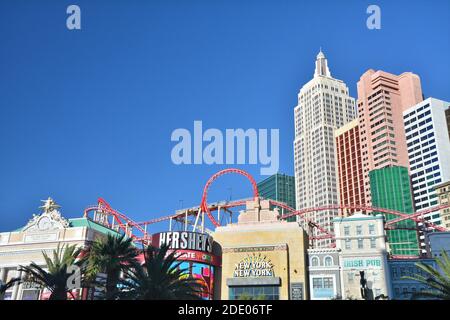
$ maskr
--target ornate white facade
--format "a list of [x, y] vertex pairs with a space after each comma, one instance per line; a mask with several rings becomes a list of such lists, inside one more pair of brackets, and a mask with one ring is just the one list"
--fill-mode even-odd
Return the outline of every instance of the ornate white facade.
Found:
[[[46, 265], [42, 253], [45, 252], [51, 256], [53, 251], [59, 246], [75, 245], [79, 247], [86, 247], [93, 241], [100, 236], [104, 236], [108, 233], [115, 232], [87, 218], [80, 218], [67, 220], [63, 217], [58, 209], [61, 208], [50, 198], [43, 201], [44, 205], [40, 207], [42, 209], [42, 213], [38, 215], [34, 215], [26, 225], [26, 226], [18, 230], [0, 233], [0, 282], [5, 283], [14, 278], [23, 278], [24, 274], [19, 271], [20, 266], [25, 266], [33, 262], [41, 266], [45, 269]], [[31, 283], [23, 282], [18, 283], [7, 291], [4, 297], [0, 297], [0, 299], [13, 300], [35, 300], [39, 299], [43, 300], [48, 298], [49, 292], [38, 287]], [[74, 292], [80, 299], [81, 295], [81, 289]]]
[[349, 217], [334, 219], [335, 226], [336, 248], [340, 250], [339, 260], [342, 295], [344, 299], [352, 298], [361, 299], [361, 281], [362, 275], [367, 280], [366, 286], [369, 291], [369, 301], [381, 295], [392, 297], [387, 256], [387, 248], [386, 237], [384, 227], [384, 217], [380, 215], [375, 216], [363, 214], [359, 212]]

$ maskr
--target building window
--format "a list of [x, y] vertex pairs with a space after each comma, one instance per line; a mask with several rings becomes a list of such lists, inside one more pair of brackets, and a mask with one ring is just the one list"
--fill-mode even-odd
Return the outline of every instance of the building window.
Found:
[[363, 249], [363, 239], [358, 239], [358, 249]]
[[362, 235], [362, 225], [358, 225], [356, 228], [356, 234], [358, 235]]
[[316, 267], [314, 266], [319, 266], [319, 258], [317, 257], [312, 257], [311, 260], [311, 266]]
[[375, 233], [375, 226], [374, 224], [370, 224], [369, 227], [369, 233], [370, 235], [374, 235]]
[[322, 288], [323, 284], [322, 285], [323, 279], [321, 278], [314, 278], [313, 281], [313, 289]]
[[327, 266], [331, 266], [333, 265], [333, 261], [332, 257], [328, 256], [326, 257], [325, 257], [324, 261], [324, 265]]
[[237, 287], [229, 287], [229, 299], [232, 300], [250, 299], [273, 300], [279, 300], [279, 286], [242, 286]]
[[314, 298], [330, 298], [334, 297], [334, 281], [332, 277], [326, 277], [320, 278], [314, 277], [312, 280], [313, 290], [313, 294]]
[[40, 291], [41, 290], [33, 289], [29, 290], [23, 290], [22, 293], [22, 300], [37, 300], [39, 299]]
[[408, 294], [408, 290], [407, 287], [403, 287], [402, 290], [402, 294], [405, 298]]
[[350, 250], [351, 248], [351, 241], [350, 239], [346, 239], [345, 242], [345, 249]]
[[349, 226], [345, 226], [344, 229], [344, 234], [345, 236], [349, 236], [350, 234], [350, 227]]
[[376, 238], [371, 238], [370, 241], [370, 247], [373, 249], [377, 248], [376, 247]]
[[333, 288], [334, 284], [333, 279], [332, 277], [327, 277], [323, 278], [323, 287], [329, 289]]

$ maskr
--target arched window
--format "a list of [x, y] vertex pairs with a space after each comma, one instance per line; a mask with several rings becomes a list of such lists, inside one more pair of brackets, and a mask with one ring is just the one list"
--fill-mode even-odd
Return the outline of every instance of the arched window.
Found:
[[311, 266], [319, 266], [319, 258], [315, 256], [311, 258]]
[[330, 256], [326, 256], [328, 257], [325, 257], [324, 261], [324, 265], [327, 266], [332, 266], [333, 264], [333, 258]]

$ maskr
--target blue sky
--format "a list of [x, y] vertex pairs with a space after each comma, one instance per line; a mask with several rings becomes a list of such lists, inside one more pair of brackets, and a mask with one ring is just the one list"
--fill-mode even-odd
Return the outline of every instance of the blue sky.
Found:
[[[169, 157], [174, 143], [169, 140], [175, 128], [193, 129], [193, 120], [202, 120], [204, 128], [256, 128], [280, 128], [280, 171], [293, 175], [293, 113], [299, 88], [313, 76], [315, 57], [321, 45], [327, 57], [332, 75], [347, 82], [352, 96], [356, 97], [356, 84], [361, 74], [370, 68], [396, 73], [412, 71], [420, 75], [425, 95], [450, 101], [450, 36], [450, 5], [449, 1], [376, 1], [223, 0], [97, 1], [33, 1], [0, 1], [0, 156], [0, 231], [12, 230], [25, 224], [40, 204], [39, 200], [52, 196], [61, 206], [65, 217], [81, 217], [84, 208], [103, 196], [113, 206], [138, 221], [147, 220], [172, 213], [181, 206], [199, 205], [204, 182], [215, 172], [228, 166], [187, 165], [175, 166]], [[251, 195], [250, 187], [243, 177], [225, 176], [211, 187], [210, 200], [247, 197]], [[66, 27], [66, 7], [71, 4], [80, 5], [82, 15], [82, 31], [69, 31]], [[379, 4], [382, 15], [382, 30], [366, 29], [366, 9], [369, 4]], [[261, 181], [259, 165], [237, 166], [248, 171]]]

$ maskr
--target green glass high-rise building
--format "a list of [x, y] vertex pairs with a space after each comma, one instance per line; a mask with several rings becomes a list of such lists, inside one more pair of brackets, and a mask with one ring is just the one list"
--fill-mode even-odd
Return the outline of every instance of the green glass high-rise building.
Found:
[[[393, 166], [369, 171], [371, 192], [372, 196], [372, 206], [381, 208], [392, 209], [407, 214], [412, 214], [414, 211], [414, 207], [411, 192], [411, 185], [407, 167]], [[416, 230], [407, 230], [399, 228], [415, 228], [415, 222], [411, 220], [404, 220], [396, 224], [397, 230], [387, 230], [387, 236], [392, 255], [419, 255], [419, 248]], [[397, 218], [398, 216], [390, 214], [386, 214], [386, 221]]]
[[[282, 202], [295, 209], [295, 180], [294, 176], [284, 175], [286, 174], [277, 173], [265, 179], [257, 184], [260, 196], [266, 199], [270, 199]], [[287, 221], [294, 221], [297, 219], [294, 217], [290, 217]], [[280, 213], [287, 213], [280, 208]]]

